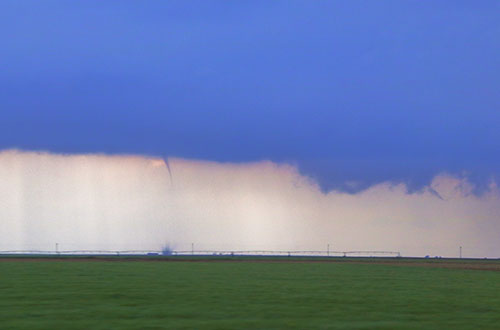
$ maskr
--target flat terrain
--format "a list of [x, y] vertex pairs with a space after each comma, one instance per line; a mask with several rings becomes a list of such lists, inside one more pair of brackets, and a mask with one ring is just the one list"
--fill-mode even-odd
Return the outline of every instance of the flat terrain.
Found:
[[7, 329], [243, 329], [444, 329], [491, 329], [500, 327], [500, 260], [465, 260], [441, 259], [437, 260], [392, 258], [286, 258], [220, 257], [69, 257], [53, 258], [13, 257], [0, 257], [0, 329]]

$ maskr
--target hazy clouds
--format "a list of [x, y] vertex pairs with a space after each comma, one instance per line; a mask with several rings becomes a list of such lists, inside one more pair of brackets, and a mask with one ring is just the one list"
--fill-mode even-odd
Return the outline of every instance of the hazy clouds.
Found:
[[241, 164], [221, 163], [169, 158], [172, 180], [162, 159], [138, 156], [64, 155], [7, 150], [0, 153], [0, 249], [52, 249], [57, 241], [62, 249], [159, 249], [167, 242], [177, 249], [189, 249], [192, 242], [199, 249], [278, 249], [282, 250], [325, 249], [329, 243], [332, 250], [394, 250], [406, 255], [433, 255], [456, 256], [460, 245], [464, 247], [464, 256], [500, 257], [500, 195], [498, 187], [492, 181], [487, 192], [480, 196], [470, 193], [474, 187], [465, 179], [444, 174], [434, 178], [431, 185], [418, 193], [408, 193], [405, 185], [380, 184], [353, 195], [335, 191], [324, 194], [315, 182], [301, 175], [294, 166], [266, 162]]

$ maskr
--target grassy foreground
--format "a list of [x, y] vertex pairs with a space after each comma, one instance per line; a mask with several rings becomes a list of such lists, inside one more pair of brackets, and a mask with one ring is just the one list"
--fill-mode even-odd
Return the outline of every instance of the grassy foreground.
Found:
[[471, 270], [375, 264], [284, 262], [183, 262], [113, 261], [5, 261], [0, 261], [0, 329], [7, 329], [277, 329], [444, 329], [491, 329], [500, 327], [500, 271]]

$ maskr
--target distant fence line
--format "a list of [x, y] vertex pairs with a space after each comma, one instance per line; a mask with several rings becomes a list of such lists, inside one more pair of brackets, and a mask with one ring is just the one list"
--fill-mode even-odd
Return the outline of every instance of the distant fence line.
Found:
[[35, 250], [6, 250], [0, 252], [0, 254], [28, 254], [51, 255], [160, 255], [166, 256], [187, 255], [209, 255], [232, 256], [236, 255], [247, 256], [255, 255], [262, 256], [319, 256], [323, 257], [354, 256], [390, 256], [401, 257], [400, 251], [317, 251], [305, 250], [301, 251], [293, 250], [282, 250], [278, 251], [268, 250], [188, 250], [171, 251], [145, 250], [63, 250], [59, 251]]

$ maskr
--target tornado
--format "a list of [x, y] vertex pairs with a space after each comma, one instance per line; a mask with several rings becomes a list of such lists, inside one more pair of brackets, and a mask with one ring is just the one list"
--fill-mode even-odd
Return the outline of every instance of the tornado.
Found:
[[[497, 184], [492, 180], [488, 190], [481, 195], [473, 194], [474, 186], [465, 178], [443, 173], [435, 177], [429, 187], [418, 192], [410, 192], [404, 184], [383, 183], [354, 194], [337, 191], [323, 192], [313, 180], [301, 174], [295, 166], [267, 161], [232, 164], [201, 160], [133, 155], [79, 154], [60, 154], [15, 150], [0, 151], [0, 250], [53, 250], [56, 242], [60, 251], [92, 250], [107, 251], [140, 250], [159, 250], [166, 245], [179, 250], [190, 250], [193, 242], [198, 250], [267, 250], [284, 251], [325, 250], [329, 244], [331, 251], [374, 251], [378, 250], [399, 251], [406, 256], [422, 256], [427, 255], [456, 256], [461, 245], [465, 257], [499, 257], [500, 196]], [[173, 176], [171, 170], [175, 168], [175, 190]]]

